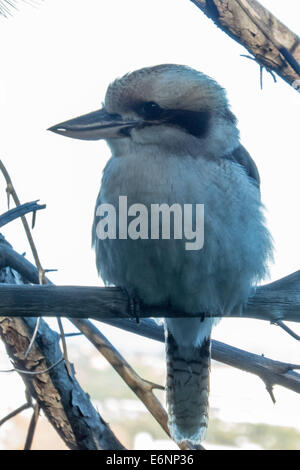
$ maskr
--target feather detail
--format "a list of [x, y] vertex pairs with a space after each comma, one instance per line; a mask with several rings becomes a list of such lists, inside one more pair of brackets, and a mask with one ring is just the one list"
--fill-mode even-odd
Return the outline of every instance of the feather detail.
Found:
[[204, 340], [201, 346], [189, 348], [180, 348], [175, 341], [174, 337], [167, 330], [166, 341], [167, 379], [167, 402], [169, 419], [168, 424], [172, 438], [177, 442], [188, 440], [195, 444], [199, 444], [204, 438], [206, 433], [208, 422], [208, 407], [209, 385], [210, 363], [210, 338]]

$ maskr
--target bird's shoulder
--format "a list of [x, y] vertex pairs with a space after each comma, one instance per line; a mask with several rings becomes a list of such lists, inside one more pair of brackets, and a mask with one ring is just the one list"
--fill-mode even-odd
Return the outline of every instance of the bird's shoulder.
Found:
[[254, 161], [248, 152], [243, 145], [239, 144], [240, 145], [229, 154], [225, 156], [225, 158], [241, 165], [244, 169], [246, 173], [249, 177], [253, 179], [257, 186], [260, 187], [260, 178], [258, 170], [256, 165]]

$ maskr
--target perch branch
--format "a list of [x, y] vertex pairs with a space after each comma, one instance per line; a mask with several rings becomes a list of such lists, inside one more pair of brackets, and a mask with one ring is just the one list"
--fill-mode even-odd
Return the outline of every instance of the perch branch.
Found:
[[[0, 314], [13, 317], [17, 316], [30, 317], [38, 316], [51, 317], [88, 318], [99, 320], [110, 318], [128, 318], [130, 314], [127, 294], [117, 287], [106, 287], [37, 285], [22, 285], [18, 286], [3, 284], [0, 288]], [[256, 292], [244, 307], [242, 313], [238, 308], [225, 317], [247, 318], [258, 319], [275, 323], [281, 320], [300, 322], [300, 270], [275, 282], [257, 288]], [[223, 316], [219, 313], [211, 313], [207, 314], [202, 312], [188, 313], [173, 310], [168, 307], [145, 305], [141, 303], [139, 309], [140, 318], [153, 317], [191, 318], [207, 316], [212, 317]]]
[[300, 59], [300, 38], [283, 24], [270, 12], [255, 0], [190, 0], [221, 29], [228, 35], [246, 48], [255, 58], [257, 62], [268, 70], [274, 71], [284, 80], [292, 86], [299, 79]]
[[[268, 377], [272, 383], [280, 385], [300, 393], [300, 375], [293, 371], [298, 366], [291, 364], [286, 364], [253, 354], [217, 341], [212, 341], [212, 358], [218, 361], [265, 378]], [[100, 321], [111, 325], [143, 336], [152, 339], [164, 342], [164, 332], [162, 326], [158, 326], [155, 321], [148, 319], [141, 319], [138, 325], [134, 319], [130, 319], [126, 314], [123, 318], [101, 318]], [[0, 268], [11, 265], [25, 278], [34, 284], [39, 282], [38, 271], [36, 267], [12, 249], [10, 245], [0, 236]], [[287, 298], [289, 291], [293, 292], [299, 290], [299, 271], [287, 277], [263, 287], [265, 291], [280, 289], [287, 292]]]

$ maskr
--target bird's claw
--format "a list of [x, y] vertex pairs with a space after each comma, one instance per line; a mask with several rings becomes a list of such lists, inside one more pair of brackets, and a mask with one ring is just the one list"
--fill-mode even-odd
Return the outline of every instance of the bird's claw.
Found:
[[129, 317], [131, 318], [135, 318], [137, 323], [141, 322], [140, 321], [140, 302], [138, 298], [133, 295], [132, 295], [125, 289], [121, 289], [124, 291], [125, 291], [128, 297], [128, 308], [127, 312]]
[[136, 323], [140, 323], [140, 304], [139, 300], [135, 297], [129, 296], [129, 304], [130, 316], [135, 318], [136, 319]]

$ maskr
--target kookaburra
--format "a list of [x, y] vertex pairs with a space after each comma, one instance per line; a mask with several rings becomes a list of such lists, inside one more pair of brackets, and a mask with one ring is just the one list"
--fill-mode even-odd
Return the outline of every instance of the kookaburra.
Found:
[[[252, 293], [258, 281], [266, 275], [268, 262], [272, 252], [271, 238], [265, 224], [260, 194], [260, 181], [256, 165], [240, 142], [235, 116], [231, 111], [223, 88], [203, 73], [182, 65], [164, 64], [135, 71], [109, 84], [103, 109], [53, 126], [50, 130], [68, 137], [90, 140], [105, 139], [111, 149], [111, 157], [104, 170], [100, 192], [96, 204], [93, 238], [98, 271], [105, 283], [123, 288], [133, 297], [141, 299], [145, 304], [164, 306], [182, 313], [182, 318], [166, 318], [167, 400], [170, 433], [177, 442], [188, 440], [198, 444], [204, 437], [208, 422], [208, 408], [211, 330], [218, 320], [208, 314], [225, 315], [241, 307]], [[121, 195], [127, 196], [128, 205], [142, 204], [149, 208], [151, 204], [204, 204], [204, 246], [198, 250], [186, 250], [184, 237], [167, 239], [111, 237], [97, 237], [98, 206], [109, 203], [119, 210], [118, 202]], [[189, 313], [198, 313], [198, 318], [188, 318]]]

